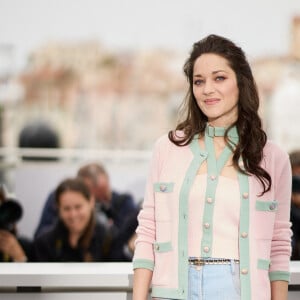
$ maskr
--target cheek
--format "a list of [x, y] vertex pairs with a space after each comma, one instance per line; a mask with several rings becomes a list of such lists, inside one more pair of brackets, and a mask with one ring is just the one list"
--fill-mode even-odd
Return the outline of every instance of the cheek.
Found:
[[199, 88], [195, 88], [194, 85], [192, 91], [195, 99], [197, 100], [199, 98], [200, 94], [200, 89]]
[[193, 88], [193, 92], [194, 100], [197, 106], [200, 108], [203, 106], [203, 102], [201, 100], [201, 92], [199, 88], [197, 89], [198, 88], [194, 89]]
[[92, 211], [91, 213], [91, 208], [87, 207], [85, 209], [81, 210], [79, 214], [81, 217], [81, 218], [85, 220], [90, 218]]
[[232, 82], [232, 83], [226, 86], [223, 91], [224, 93], [225, 94], [232, 98], [232, 100], [237, 102], [239, 97], [239, 91], [236, 83], [234, 82]]
[[68, 218], [70, 214], [68, 212], [64, 211], [60, 210], [62, 211], [59, 211], [59, 215], [62, 220], [64, 220]]

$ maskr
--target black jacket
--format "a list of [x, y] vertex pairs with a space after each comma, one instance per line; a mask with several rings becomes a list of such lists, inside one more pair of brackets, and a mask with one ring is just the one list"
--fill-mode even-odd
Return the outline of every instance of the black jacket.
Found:
[[[71, 247], [68, 240], [68, 232], [66, 228], [60, 220], [53, 229], [39, 236], [34, 242], [34, 260], [40, 262], [84, 262], [84, 250], [79, 246], [75, 248]], [[107, 234], [106, 230], [104, 226], [98, 223], [96, 223], [93, 236], [88, 250], [92, 257], [92, 261], [98, 262], [106, 260], [107, 254], [109, 252], [110, 242], [110, 238]]]

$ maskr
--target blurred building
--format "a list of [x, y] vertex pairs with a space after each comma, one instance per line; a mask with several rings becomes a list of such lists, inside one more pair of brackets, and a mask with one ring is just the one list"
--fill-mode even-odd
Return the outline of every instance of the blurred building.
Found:
[[300, 115], [299, 107], [300, 95], [300, 17], [294, 17], [291, 28], [291, 40], [290, 51], [286, 56], [261, 58], [252, 62], [254, 73], [258, 86], [262, 101], [261, 112], [264, 122], [265, 129], [267, 130], [268, 136], [282, 146], [285, 150], [290, 151], [300, 148]]
[[29, 58], [27, 68], [20, 76], [25, 92], [23, 101], [12, 111], [6, 113], [11, 116], [16, 115], [14, 122], [15, 128], [10, 130], [5, 141], [6, 145], [15, 145], [17, 135], [29, 120], [41, 119], [46, 120], [56, 128], [60, 134], [63, 147], [139, 149], [149, 148], [157, 137], [173, 128], [176, 118], [174, 100], [176, 104], [182, 100], [186, 82], [181, 69], [184, 58], [175, 52], [154, 50], [134, 52], [122, 51], [113, 52], [104, 48], [97, 42], [88, 42], [72, 43], [62, 42], [60, 43], [50, 43], [34, 51]]

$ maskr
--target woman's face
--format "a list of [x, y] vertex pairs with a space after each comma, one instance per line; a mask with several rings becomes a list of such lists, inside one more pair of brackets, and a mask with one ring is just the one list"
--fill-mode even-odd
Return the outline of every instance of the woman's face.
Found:
[[193, 72], [193, 92], [198, 105], [201, 110], [207, 117], [210, 124], [214, 126], [223, 127], [228, 127], [237, 120], [238, 114], [238, 104], [239, 90], [235, 73], [229, 65], [228, 61], [224, 58], [218, 55], [210, 53], [203, 54], [196, 59]]
[[68, 229], [71, 233], [80, 234], [84, 231], [90, 220], [93, 208], [93, 202], [86, 199], [81, 193], [74, 191], [66, 191], [60, 195], [58, 208], [60, 217], [63, 222]]

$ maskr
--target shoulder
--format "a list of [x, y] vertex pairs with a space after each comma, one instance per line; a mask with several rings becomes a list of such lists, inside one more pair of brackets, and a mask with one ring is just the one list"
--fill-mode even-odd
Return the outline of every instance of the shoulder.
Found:
[[94, 235], [100, 236], [102, 237], [106, 235], [107, 231], [105, 226], [98, 221], [97, 220], [95, 226], [94, 231]]
[[282, 147], [272, 141], [268, 141], [265, 146], [264, 149], [264, 157], [262, 162], [262, 166], [266, 168], [270, 174], [272, 177], [272, 175], [276, 177], [277, 176], [283, 175], [287, 177], [290, 177], [291, 170], [291, 166], [289, 157], [288, 153], [284, 150], [283, 151]]
[[[171, 141], [169, 137], [169, 133], [163, 135], [156, 140], [154, 148], [157, 149], [157, 148], [162, 149], [164, 149], [169, 148], [167, 149], [174, 148], [183, 148], [178, 146]], [[177, 131], [172, 131], [173, 137], [175, 140], [179, 141], [183, 139], [185, 135], [183, 131], [181, 130], [175, 130]], [[184, 145], [183, 147], [185, 147]]]
[[270, 140], [268, 140], [264, 148], [264, 155], [266, 158], [271, 157], [275, 159], [288, 160], [289, 160], [289, 156], [287, 152], [280, 146], [274, 142]]
[[58, 225], [60, 224], [55, 224], [55, 225], [48, 229], [44, 232], [39, 235], [34, 241], [35, 244], [50, 244], [55, 243], [55, 241], [56, 239], [61, 237], [61, 227]]
[[130, 204], [134, 202], [133, 196], [131, 194], [127, 193], [119, 193], [115, 191], [112, 191], [112, 205], [118, 205], [123, 206], [132, 205]]

